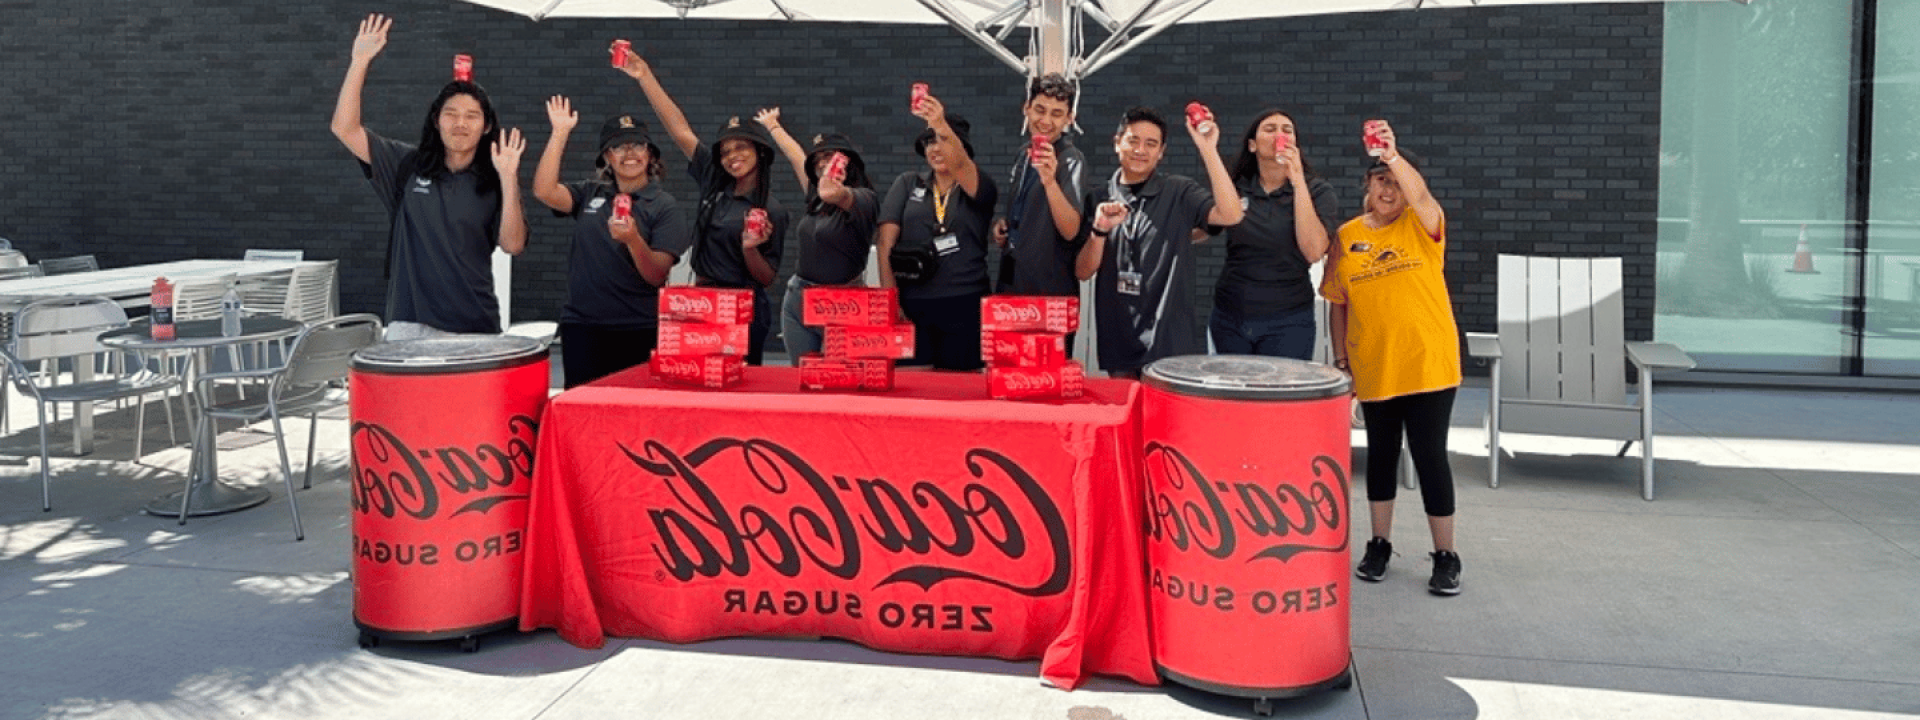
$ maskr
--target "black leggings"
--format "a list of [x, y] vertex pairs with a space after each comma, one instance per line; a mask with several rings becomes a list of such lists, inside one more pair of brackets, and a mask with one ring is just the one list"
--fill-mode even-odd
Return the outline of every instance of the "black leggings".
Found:
[[1377, 503], [1395, 500], [1397, 489], [1396, 476], [1399, 464], [1403, 433], [1417, 474], [1426, 514], [1433, 517], [1451, 517], [1455, 511], [1455, 495], [1450, 467], [1447, 460], [1447, 443], [1451, 412], [1457, 388], [1442, 390], [1362, 403], [1368, 444], [1366, 473], [1369, 500]]

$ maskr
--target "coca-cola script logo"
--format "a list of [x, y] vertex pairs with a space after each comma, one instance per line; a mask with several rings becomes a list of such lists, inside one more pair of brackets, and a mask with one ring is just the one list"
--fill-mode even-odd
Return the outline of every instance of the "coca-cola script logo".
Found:
[[859, 303], [851, 300], [836, 301], [825, 298], [816, 298], [811, 300], [813, 312], [820, 315], [836, 317], [844, 317], [857, 315], [860, 311], [861, 307]]
[[414, 449], [391, 429], [373, 422], [355, 422], [351, 429], [354, 486], [350, 492], [352, 509], [363, 514], [376, 513], [388, 519], [403, 515], [427, 521], [439, 516], [443, 502], [454, 505], [448, 517], [469, 513], [485, 513], [501, 503], [528, 498], [526, 480], [532, 474], [537, 421], [523, 414], [509, 417], [505, 448], [485, 443], [471, 449], [456, 446]]
[[668, 356], [656, 356], [654, 360], [659, 371], [663, 374], [682, 377], [700, 375], [704, 369], [699, 361], [674, 359]]
[[1338, 461], [1322, 453], [1308, 462], [1307, 477], [1234, 482], [1210, 481], [1192, 461], [1178, 449], [1156, 441], [1146, 445], [1145, 466], [1148, 506], [1147, 533], [1152, 541], [1170, 543], [1183, 553], [1193, 546], [1218, 560], [1242, 556], [1238, 547], [1243, 532], [1250, 542], [1269, 544], [1246, 557], [1248, 561], [1269, 557], [1284, 562], [1304, 552], [1339, 552], [1348, 546], [1345, 509], [1348, 505], [1348, 477]]
[[812, 381], [819, 385], [827, 387], [851, 387], [859, 384], [859, 377], [855, 370], [850, 368], [834, 366], [821, 366], [807, 369]]
[[686, 332], [682, 331], [681, 338], [682, 344], [694, 346], [709, 347], [720, 345], [725, 341], [724, 336], [716, 332]]
[[[635, 449], [621, 443], [620, 448], [645, 475], [641, 482], [663, 484], [673, 502], [646, 511], [657, 539], [652, 549], [669, 574], [681, 581], [727, 575], [746, 578], [761, 567], [789, 579], [811, 567], [848, 581], [861, 575], [863, 554], [873, 552], [904, 556], [882, 566], [899, 568], [876, 581], [875, 588], [906, 582], [926, 590], [949, 580], [970, 580], [1032, 597], [1056, 595], [1066, 590], [1072, 571], [1069, 536], [1059, 509], [1043, 487], [1022, 466], [994, 450], [971, 448], [961, 457], [966, 478], [937, 478], [904, 484], [882, 477], [857, 477], [823, 473], [791, 450], [764, 439], [715, 438], [682, 455], [654, 440]], [[707, 479], [724, 477], [731, 503]]]
[[849, 334], [848, 343], [858, 350], [867, 351], [888, 349], [892, 346], [893, 336], [875, 333], [873, 334]]
[[1050, 391], [1059, 386], [1059, 380], [1054, 374], [1047, 372], [1024, 372], [1022, 373], [1006, 373], [1001, 376], [1005, 387], [1009, 391], [1019, 392], [1024, 391]]
[[996, 323], [1037, 323], [1043, 318], [1039, 307], [1032, 305], [996, 305], [993, 309], [993, 316]]
[[712, 314], [715, 310], [713, 302], [710, 298], [704, 297], [695, 298], [678, 294], [670, 295], [669, 306], [670, 312], [681, 314]]

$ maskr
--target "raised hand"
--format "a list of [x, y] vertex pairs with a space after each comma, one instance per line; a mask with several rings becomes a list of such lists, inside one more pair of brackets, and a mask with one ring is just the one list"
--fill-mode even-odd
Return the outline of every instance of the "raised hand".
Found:
[[[626, 64], [618, 68], [630, 77], [637, 80], [650, 71], [650, 66], [640, 55], [637, 48], [631, 48], [626, 54]], [[609, 52], [613, 48], [610, 43]]]
[[760, 109], [754, 116], [754, 120], [770, 131], [780, 127], [780, 108], [776, 106]]
[[382, 51], [387, 41], [388, 32], [392, 25], [392, 19], [379, 14], [371, 14], [362, 21], [352, 47], [351, 56], [354, 61], [370, 61]]
[[1209, 109], [1204, 120], [1196, 124], [1188, 124], [1187, 128], [1197, 146], [1206, 147], [1216, 147], [1219, 136], [1219, 126], [1213, 114]]
[[564, 96], [556, 95], [550, 98], [547, 103], [547, 112], [550, 123], [555, 133], [568, 133], [578, 125], [578, 113], [570, 109], [570, 100]]
[[1056, 183], [1057, 158], [1050, 142], [1036, 148], [1030, 143], [1029, 148], [1031, 165], [1035, 170], [1042, 185], [1050, 186]]
[[1386, 152], [1380, 157], [1383, 159], [1397, 157], [1397, 141], [1390, 123], [1384, 119], [1374, 120], [1375, 126], [1375, 136], [1387, 145]]
[[1096, 215], [1093, 221], [1094, 230], [1105, 233], [1109, 232], [1124, 222], [1129, 212], [1129, 208], [1125, 203], [1117, 201], [1109, 201], [1100, 204], [1096, 209]]
[[503, 177], [517, 177], [518, 164], [525, 147], [525, 139], [517, 128], [505, 130], [500, 136], [500, 139], [490, 145], [490, 153], [496, 171]]
[[941, 119], [945, 117], [944, 105], [933, 95], [929, 94], [922, 98], [918, 105], [911, 109], [912, 114], [925, 120], [930, 123], [937, 119]]

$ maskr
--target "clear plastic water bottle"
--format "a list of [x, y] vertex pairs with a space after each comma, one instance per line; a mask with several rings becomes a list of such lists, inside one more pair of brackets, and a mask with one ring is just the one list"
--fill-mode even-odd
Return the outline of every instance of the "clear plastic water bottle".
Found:
[[238, 336], [241, 331], [241, 317], [242, 303], [236, 288], [230, 285], [222, 299], [221, 306], [221, 323], [222, 335], [228, 337]]

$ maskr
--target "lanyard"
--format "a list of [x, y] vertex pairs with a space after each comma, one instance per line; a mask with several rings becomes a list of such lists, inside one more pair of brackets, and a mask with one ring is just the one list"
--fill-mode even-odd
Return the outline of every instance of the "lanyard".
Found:
[[946, 224], [945, 219], [949, 202], [954, 186], [950, 186], [946, 192], [942, 192], [934, 179], [930, 178], [929, 184], [937, 221], [940, 227], [940, 234], [944, 234], [946, 230]]

